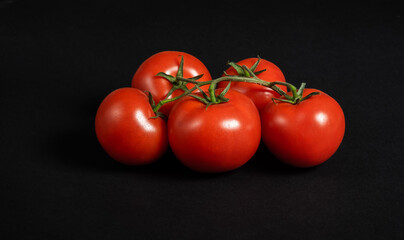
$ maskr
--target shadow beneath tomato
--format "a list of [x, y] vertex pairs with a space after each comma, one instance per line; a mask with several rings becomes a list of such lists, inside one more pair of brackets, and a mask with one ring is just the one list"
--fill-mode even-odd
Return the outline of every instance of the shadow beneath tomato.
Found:
[[252, 159], [248, 163], [247, 167], [254, 171], [262, 173], [275, 175], [278, 174], [286, 175], [291, 174], [301, 174], [313, 171], [316, 167], [310, 168], [297, 168], [286, 164], [276, 158], [266, 147], [262, 141], [256, 153]]
[[133, 167], [133, 171], [137, 173], [142, 174], [155, 175], [156, 177], [165, 178], [184, 179], [188, 180], [205, 179], [219, 178], [228, 176], [233, 174], [233, 172], [218, 173], [214, 174], [209, 174], [197, 172], [190, 169], [181, 163], [176, 157], [170, 148], [169, 148], [163, 157], [155, 162], [151, 164], [144, 166]]
[[62, 119], [54, 125], [48, 126], [49, 132], [44, 133], [45, 143], [41, 145], [45, 147], [42, 152], [43, 160], [46, 164], [63, 170], [67, 169], [73, 171], [83, 171], [91, 173], [106, 172], [118, 175], [123, 174], [152, 176], [157, 179], [190, 179], [219, 178], [233, 173], [211, 174], [203, 174], [190, 170], [178, 161], [172, 151], [169, 148], [162, 158], [151, 164], [142, 166], [127, 166], [113, 160], [103, 149], [99, 143], [96, 136], [94, 126], [94, 119], [98, 106], [102, 99], [93, 99], [86, 104], [82, 103], [74, 108], [72, 107], [68, 112], [71, 117]]
[[108, 172], [108, 174], [125, 174], [148, 175], [159, 178], [171, 178], [175, 179], [190, 178], [202, 178], [204, 175], [190, 170], [180, 163], [175, 157], [170, 149], [159, 159], [154, 163], [142, 166], [130, 166], [122, 164], [112, 159], [103, 149], [99, 143], [91, 128], [72, 131], [72, 130], [61, 131], [51, 136], [47, 143], [47, 152], [52, 160], [54, 165], [76, 171], [97, 172]]
[[256, 153], [250, 161], [240, 168], [233, 171], [216, 174], [207, 174], [195, 172], [186, 167], [178, 160], [169, 148], [162, 158], [151, 164], [143, 166], [130, 166], [124, 165], [115, 161], [107, 155], [100, 145], [96, 137], [94, 126], [94, 119], [99, 104], [102, 100], [102, 96], [99, 97], [76, 102], [78, 103], [70, 105], [68, 109], [64, 109], [66, 116], [58, 122], [52, 123], [44, 133], [45, 141], [43, 152], [43, 161], [54, 166], [59, 168], [63, 171], [68, 168], [73, 171], [100, 172], [106, 172], [115, 174], [131, 174], [151, 176], [158, 179], [206, 179], [219, 178], [242, 174], [255, 174], [259, 173], [268, 174], [297, 174], [312, 171], [314, 168], [305, 169], [295, 168], [285, 164], [275, 158], [267, 149], [263, 143], [261, 143]]
[[44, 156], [50, 162], [56, 166], [64, 167], [79, 168], [96, 171], [97, 170], [107, 169], [111, 167], [110, 163], [107, 155], [103, 153], [103, 149], [99, 144], [96, 137], [94, 127], [94, 117], [99, 103], [99, 99], [95, 99], [91, 101], [87, 101], [87, 105], [83, 104], [72, 106], [69, 108], [65, 109], [66, 113], [63, 117], [59, 117], [58, 122], [51, 123], [48, 127], [48, 132], [44, 133], [45, 137], [45, 143]]

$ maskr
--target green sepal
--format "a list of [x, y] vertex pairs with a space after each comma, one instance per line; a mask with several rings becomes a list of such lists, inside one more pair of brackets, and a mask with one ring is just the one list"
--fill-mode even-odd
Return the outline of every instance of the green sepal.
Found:
[[[265, 69], [259, 71], [255, 71], [257, 67], [261, 60], [262, 59], [258, 56], [256, 57], [258, 58], [257, 60], [253, 65], [251, 68], [249, 68], [245, 66], [241, 66], [238, 64], [234, 62], [229, 61], [228, 64], [229, 65], [233, 67], [237, 72], [239, 76], [248, 77], [257, 77], [255, 76], [265, 71], [267, 70]], [[230, 75], [225, 72], [223, 73], [227, 76], [229, 76]]]
[[210, 103], [211, 99], [205, 92], [206, 91], [204, 91], [197, 85], [195, 85], [199, 91], [200, 91], [204, 98], [205, 99], [206, 99], [208, 103], [209, 101]]
[[149, 91], [148, 92], [147, 90], [143, 92], [147, 95], [149, 103], [153, 109], [156, 105], [152, 95]]
[[225, 95], [229, 90], [231, 85], [231, 81], [229, 81], [226, 87], [217, 97], [219, 99], [223, 102], [228, 102], [229, 100], [229, 99], [225, 97]]
[[278, 98], [272, 98], [273, 103], [277, 104], [275, 101], [275, 100], [280, 102], [291, 103], [289, 104], [294, 104], [296, 103], [291, 100], [284, 99]]
[[183, 70], [184, 60], [182, 55], [181, 54], [181, 59], [180, 63], [176, 76], [179, 77], [183, 77]]
[[266, 71], [266, 69], [260, 70], [261, 71], [256, 71], [256, 69], [261, 60], [260, 56], [258, 54], [257, 59], [257, 60], [251, 68], [250, 68], [252, 72], [254, 72], [255, 75], [257, 75], [261, 73]]
[[203, 77], [204, 74], [201, 74], [194, 77], [190, 78], [187, 78], [188, 80], [195, 81]]
[[309, 94], [300, 100], [300, 102], [309, 98], [313, 96], [318, 95], [321, 93], [319, 92], [313, 92]]
[[[177, 73], [176, 72], [176, 76], [169, 75], [163, 72], [160, 72], [155, 75], [161, 77], [162, 77], [166, 79], [170, 82], [174, 84], [180, 81], [176, 80], [179, 78], [183, 78], [183, 70], [184, 60], [182, 55], [181, 54], [181, 58]], [[202, 77], [203, 75], [203, 74], [189, 79], [194, 80], [196, 80]]]
[[256, 75], [260, 75], [259, 74], [266, 71], [266, 69], [265, 69], [258, 71], [254, 71], [255, 76]]
[[168, 99], [172, 94], [175, 90], [179, 89], [179, 86], [175, 85], [173, 85], [173, 86], [169, 91], [165, 97], [164, 99]]
[[256, 69], [261, 60], [260, 56], [258, 54], [257, 56], [257, 60], [251, 68], [250, 68], [252, 72], [254, 72], [255, 75], [259, 75], [261, 73], [266, 71], [266, 69], [263, 69], [259, 71], [256, 71]]
[[162, 113], [158, 111], [156, 113], [155, 111], [155, 116], [149, 118], [152, 118], [150, 119], [162, 118], [163, 120], [167, 121], [168, 117], [167, 119], [167, 116]]
[[199, 90], [202, 95], [202, 97], [194, 94], [190, 94], [188, 95], [198, 100], [206, 105], [206, 108], [213, 104], [217, 104], [230, 101], [229, 100], [229, 99], [225, 97], [225, 95], [229, 90], [231, 85], [231, 81], [229, 81], [229, 83], [227, 85], [219, 95], [215, 96], [215, 98], [219, 101], [213, 102], [211, 97], [197, 85], [194, 86]]
[[194, 94], [190, 94], [187, 96], [190, 96], [198, 100], [204, 104], [206, 105], [210, 103], [205, 99], [201, 97]]
[[250, 77], [254, 77], [255, 79], [256, 76], [254, 72], [246, 66], [244, 64], [242, 67], [245, 72], [248, 73], [249, 78]]
[[205, 111], [208, 109], [209, 105], [210, 106], [215, 103], [209, 102], [206, 104]]
[[229, 100], [229, 99], [223, 96], [219, 96], [221, 95], [217, 96], [217, 99], [221, 100], [219, 102], [219, 103], [226, 102], [230, 101]]
[[[149, 103], [151, 106], [153, 110], [156, 106], [155, 102], [152, 95], [149, 91], [144, 91], [146, 94], [148, 98]], [[166, 116], [162, 113], [157, 111], [156, 113], [155, 111], [155, 116], [151, 117], [150, 118], [154, 119], [159, 117], [165, 120], [167, 120], [167, 116]]]
[[255, 72], [255, 70], [257, 67], [261, 59], [258, 55], [257, 57], [258, 59], [257, 60], [250, 69], [251, 69], [251, 71]]
[[303, 82], [300, 86], [297, 92], [297, 95], [301, 97], [303, 93], [306, 83]]
[[228, 66], [229, 65], [235, 69], [239, 76], [246, 76], [246, 72], [244, 70], [241, 66], [234, 62], [230, 62], [232, 61], [228, 62]]
[[163, 72], [160, 72], [155, 75], [161, 77], [162, 77], [168, 80], [169, 82], [174, 83], [176, 82], [176, 77], [169, 75]]

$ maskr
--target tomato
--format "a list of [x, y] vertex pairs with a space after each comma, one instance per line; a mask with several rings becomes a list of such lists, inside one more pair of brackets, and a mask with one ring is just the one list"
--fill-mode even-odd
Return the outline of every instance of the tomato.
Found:
[[316, 166], [324, 162], [334, 154], [340, 145], [344, 136], [345, 128], [345, 120], [343, 111], [338, 103], [331, 97], [325, 93], [314, 89], [306, 89], [302, 92], [304, 97], [313, 92], [319, 92], [320, 94], [312, 96], [294, 105], [289, 103], [279, 102], [275, 103], [271, 102], [261, 111], [262, 131], [262, 138], [264, 143], [271, 152], [280, 160], [290, 165], [303, 168]]
[[[164, 99], [171, 89], [173, 84], [163, 77], [159, 76], [155, 76], [160, 72], [163, 72], [169, 75], [176, 76], [181, 60], [181, 55], [184, 61], [183, 68], [183, 78], [189, 78], [204, 74], [198, 81], [206, 81], [211, 80], [211, 76], [205, 65], [197, 58], [187, 53], [178, 51], [163, 51], [153, 55], [144, 61], [139, 67], [135, 73], [132, 80], [132, 87], [137, 88], [143, 91], [148, 91], [152, 94], [153, 98], [156, 103]], [[168, 116], [175, 102], [175, 101], [163, 105], [160, 109], [162, 113]], [[184, 91], [180, 89], [176, 89], [169, 98], [181, 95]], [[192, 88], [194, 84], [190, 83], [186, 85], [188, 88]], [[207, 85], [202, 87], [202, 89], [207, 90], [208, 86]]]
[[[239, 168], [249, 160], [255, 153], [259, 145], [261, 137], [261, 127], [259, 114], [251, 99], [242, 94], [235, 91], [229, 90], [225, 97], [230, 100], [227, 102], [207, 106], [194, 98], [188, 97], [178, 101], [172, 110], [168, 119], [168, 133], [169, 143], [176, 157], [186, 166], [195, 171], [207, 173], [216, 173], [230, 171]], [[219, 89], [215, 92], [220, 93], [223, 89]]]
[[120, 88], [107, 95], [100, 105], [97, 111], [95, 121], [95, 128], [97, 137], [102, 147], [113, 159], [124, 164], [131, 165], [143, 165], [151, 163], [155, 161], [163, 155], [168, 146], [167, 129], [166, 122], [160, 118], [156, 118], [148, 99], [145, 93], [135, 88]]
[[[272, 101], [272, 98], [278, 98], [280, 95], [272, 89], [256, 84], [249, 83], [243, 82], [234, 82], [234, 80], [231, 84], [231, 89], [235, 90], [244, 94], [251, 98], [254, 103], [260, 112], [268, 102]], [[266, 71], [260, 73], [256, 76], [260, 79], [269, 82], [285, 82], [285, 78], [281, 70], [273, 63], [269, 61], [261, 58], [257, 67], [254, 72], [259, 71], [266, 69]], [[251, 68], [256, 62], [259, 58], [247, 58], [236, 63], [241, 66], [245, 65], [246, 67]], [[229, 67], [225, 72], [230, 75], [237, 75], [237, 71], [233, 67]], [[218, 87], [225, 87], [228, 83], [227, 81], [223, 81], [218, 84]], [[284, 91], [287, 90], [285, 86], [281, 86], [277, 86]]]

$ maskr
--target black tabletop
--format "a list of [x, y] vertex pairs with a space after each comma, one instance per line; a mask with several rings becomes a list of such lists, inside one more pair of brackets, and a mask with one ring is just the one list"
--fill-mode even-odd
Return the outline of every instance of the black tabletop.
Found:
[[[205, 3], [184, 4], [127, 1], [46, 1], [0, 0], [0, 108], [0, 149], [1, 153], [0, 182], [1, 239], [400, 239], [404, 238], [403, 209], [403, 137], [402, 110], [404, 43], [403, 5], [390, 1], [350, 4], [309, 1], [257, 5], [247, 2], [218, 6]], [[335, 98], [343, 108], [346, 120], [345, 137], [338, 151], [325, 164], [309, 169], [300, 169], [287, 166], [273, 157], [262, 144], [249, 162], [237, 170], [220, 174], [199, 174], [188, 169], [178, 161], [170, 150], [158, 162], [142, 167], [128, 167], [113, 161], [103, 150], [95, 137], [94, 118], [98, 106], [106, 95], [117, 88], [130, 86], [132, 77], [138, 66], [149, 56], [164, 50], [184, 51], [197, 57], [208, 67], [213, 77], [219, 77], [227, 67], [226, 62], [257, 56], [271, 61], [281, 68], [288, 82], [295, 84], [306, 82], [308, 87], [320, 89]]]

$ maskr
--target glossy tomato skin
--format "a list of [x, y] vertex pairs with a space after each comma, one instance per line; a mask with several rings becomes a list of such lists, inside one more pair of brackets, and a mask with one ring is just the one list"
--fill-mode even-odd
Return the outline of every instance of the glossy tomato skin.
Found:
[[344, 136], [345, 128], [345, 119], [343, 111], [339, 104], [331, 97], [325, 93], [314, 89], [304, 89], [303, 97], [312, 92], [320, 92], [320, 94], [311, 97], [295, 105], [280, 102], [270, 103], [261, 111], [262, 131], [262, 137], [263, 141], [269, 150], [280, 160], [292, 166], [304, 168], [318, 165], [324, 162], [334, 154], [340, 145]]
[[[231, 82], [231, 89], [235, 90], [244, 94], [251, 98], [254, 103], [260, 112], [263, 108], [268, 102], [272, 101], [272, 98], [278, 98], [280, 95], [272, 89], [256, 84], [241, 82]], [[259, 79], [269, 82], [285, 82], [285, 78], [283, 73], [278, 66], [271, 62], [262, 58], [255, 71], [259, 71], [265, 69], [267, 70], [257, 75]], [[241, 66], [245, 65], [250, 69], [259, 58], [246, 58], [236, 63]], [[237, 75], [237, 71], [233, 67], [229, 67], [226, 71], [227, 74], [232, 75]], [[223, 81], [218, 84], [219, 87], [224, 87], [227, 85], [227, 81]], [[285, 91], [287, 90], [285, 86], [277, 85], [280, 88]]]
[[[183, 70], [183, 78], [190, 78], [203, 74], [203, 77], [197, 81], [206, 81], [211, 80], [211, 76], [205, 65], [198, 59], [192, 55], [181, 51], [162, 51], [164, 52], [159, 52], [151, 56], [141, 64], [135, 73], [132, 79], [132, 87], [137, 88], [143, 91], [148, 91], [152, 94], [153, 98], [156, 103], [165, 98], [172, 87], [172, 84], [166, 79], [162, 77], [156, 76], [159, 72], [163, 72], [169, 75], [176, 76], [182, 55], [184, 59]], [[175, 102], [172, 102], [165, 104], [160, 108], [160, 112], [168, 116]], [[170, 98], [180, 95], [184, 92], [179, 89], [174, 91]], [[190, 83], [186, 85], [188, 88], [192, 88], [193, 84]], [[202, 87], [202, 89], [207, 90], [208, 86], [207, 85]]]
[[[257, 149], [260, 142], [261, 134], [261, 130], [259, 113], [251, 100], [243, 94], [230, 90], [225, 96], [230, 99], [229, 102], [212, 105], [206, 108], [206, 105], [193, 98], [188, 97], [178, 102], [173, 108], [168, 120], [168, 130], [169, 142], [172, 149], [177, 158], [186, 166], [195, 171], [206, 173], [217, 173], [230, 171], [239, 168], [244, 164], [253, 156]], [[222, 91], [219, 88], [217, 92]]]
[[121, 163], [129, 165], [144, 165], [154, 162], [162, 156], [168, 147], [168, 143], [166, 122], [160, 118], [153, 118], [155, 115], [149, 103], [146, 94], [135, 88], [120, 88], [107, 95], [100, 105], [97, 111], [95, 121], [95, 129], [97, 137], [102, 147], [112, 158]]

